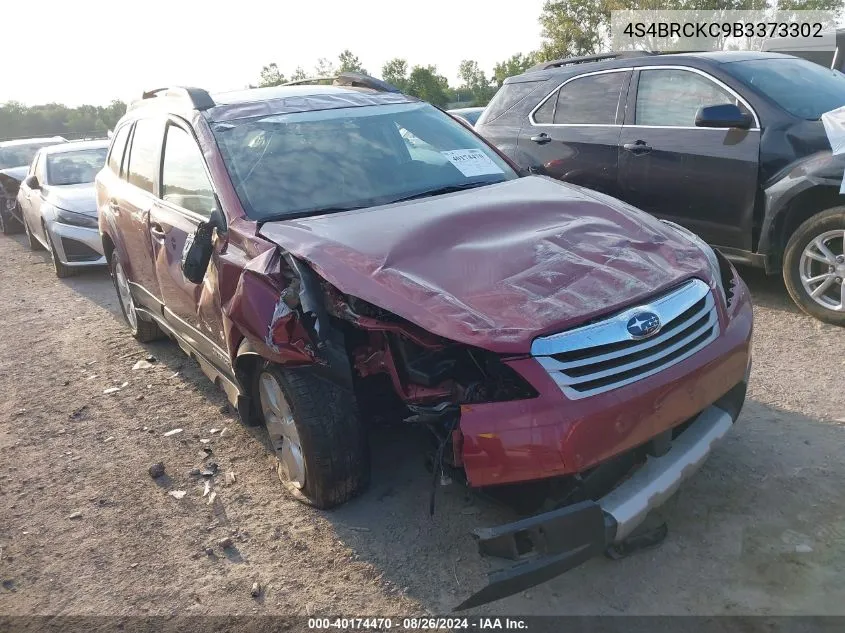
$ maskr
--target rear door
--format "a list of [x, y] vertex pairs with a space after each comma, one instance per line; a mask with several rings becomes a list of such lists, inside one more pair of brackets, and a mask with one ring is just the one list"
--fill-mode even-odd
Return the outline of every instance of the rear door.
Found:
[[124, 160], [124, 170], [127, 186], [121, 187], [121, 196], [110, 201], [118, 230], [123, 238], [125, 265], [135, 301], [157, 313], [161, 313], [162, 303], [156, 278], [149, 232], [149, 214], [155, 202], [158, 183], [158, 169], [164, 129], [164, 118], [146, 118], [137, 120], [133, 129], [127, 156]]
[[533, 165], [549, 176], [584, 186], [618, 197], [618, 148], [626, 93], [632, 71], [628, 69], [614, 69], [580, 75], [567, 80], [543, 100], [529, 115], [529, 124], [521, 129], [519, 141], [520, 152], [531, 157]]
[[173, 118], [167, 122], [161, 168], [161, 196], [151, 210], [149, 230], [159, 291], [165, 305], [164, 317], [172, 327], [213, 364], [226, 366], [225, 340], [215, 264], [211, 262], [203, 283], [195, 284], [186, 279], [182, 271], [182, 257], [188, 237], [194, 234], [200, 223], [209, 219], [216, 204], [216, 199], [201, 150], [189, 126], [179, 119]]
[[[687, 67], [649, 67], [638, 69], [632, 81], [619, 148], [619, 173], [622, 199], [659, 217], [672, 220], [694, 231], [711, 244], [748, 251], [752, 250], [753, 211], [758, 181], [760, 135], [759, 122], [751, 107], [735, 91], [705, 72]], [[751, 114], [754, 122], [750, 130], [702, 128], [695, 126], [695, 117], [699, 107], [732, 103]]]

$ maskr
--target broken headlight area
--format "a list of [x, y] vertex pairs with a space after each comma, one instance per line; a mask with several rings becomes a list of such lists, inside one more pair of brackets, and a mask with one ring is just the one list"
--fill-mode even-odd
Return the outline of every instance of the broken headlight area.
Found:
[[406, 404], [420, 405], [446, 402], [456, 405], [532, 398], [538, 396], [534, 388], [494, 353], [455, 343], [434, 335], [395, 315], [357, 298], [342, 295], [334, 289], [328, 289], [328, 310], [337, 318], [346, 322], [347, 347], [357, 376], [363, 379], [382, 374], [388, 376], [397, 396]]

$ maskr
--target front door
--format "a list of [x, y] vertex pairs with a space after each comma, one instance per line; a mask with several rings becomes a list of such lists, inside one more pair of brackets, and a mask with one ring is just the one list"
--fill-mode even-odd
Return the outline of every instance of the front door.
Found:
[[531, 157], [532, 165], [540, 172], [555, 178], [580, 185], [618, 197], [617, 152], [626, 93], [631, 71], [623, 69], [586, 74], [568, 80], [538, 105], [529, 117], [529, 123], [521, 129], [518, 145], [521, 154]]
[[[43, 231], [43, 226], [40, 213], [42, 198], [41, 191], [37, 189], [33, 190], [26, 183], [26, 177], [20, 186], [18, 199], [21, 209], [23, 219], [27, 224], [31, 233], [38, 237], [42, 243], [46, 241]], [[40, 186], [45, 186], [45, 156], [40, 150], [34, 159], [27, 176], [34, 175], [38, 180]]]
[[158, 288], [165, 305], [164, 317], [176, 331], [209, 360], [218, 366], [226, 364], [225, 341], [216, 275], [216, 266], [212, 260], [203, 283], [196, 284], [186, 279], [182, 271], [182, 259], [187, 239], [194, 234], [200, 223], [209, 219], [216, 201], [200, 149], [192, 133], [179, 122], [169, 121], [166, 129], [161, 174], [161, 198], [151, 210], [149, 230], [153, 251]]
[[[619, 173], [622, 199], [639, 208], [687, 227], [713, 245], [752, 251], [753, 208], [757, 191], [760, 136], [759, 123], [748, 105], [726, 86], [708, 75], [691, 69], [674, 67], [639, 69], [633, 79], [619, 145]], [[732, 103], [751, 114], [754, 121], [750, 130], [695, 127], [695, 117], [699, 107]]]

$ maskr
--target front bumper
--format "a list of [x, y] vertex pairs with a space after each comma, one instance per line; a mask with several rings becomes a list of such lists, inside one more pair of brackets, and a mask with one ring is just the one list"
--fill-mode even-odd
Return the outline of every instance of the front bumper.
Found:
[[728, 431], [738, 416], [745, 398], [747, 380], [738, 384], [716, 403], [703, 410], [673, 441], [669, 451], [658, 457], [648, 456], [645, 462], [627, 479], [603, 497], [593, 501], [586, 501], [495, 528], [481, 528], [474, 531], [481, 554], [514, 561], [513, 566], [491, 572], [488, 585], [459, 605], [458, 610], [476, 606], [508, 596], [546, 581], [571, 569], [602, 553], [610, 546], [624, 541], [645, 519], [649, 512], [663, 504], [706, 460], [715, 445]]
[[50, 232], [51, 241], [54, 247], [60, 262], [69, 267], [78, 267], [101, 266], [107, 263], [102, 251], [102, 243], [98, 229], [65, 224], [54, 221], [48, 224], [47, 228]]

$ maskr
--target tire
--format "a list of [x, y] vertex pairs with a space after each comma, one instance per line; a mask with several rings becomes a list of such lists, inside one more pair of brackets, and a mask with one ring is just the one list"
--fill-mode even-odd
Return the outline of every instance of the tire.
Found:
[[63, 279], [75, 276], [78, 272], [78, 269], [66, 265], [61, 262], [57, 254], [48, 230], [44, 226], [44, 231], [47, 241], [48, 249], [55, 273], [57, 278]]
[[817, 214], [802, 223], [789, 238], [784, 254], [783, 277], [788, 291], [795, 303], [806, 313], [826, 323], [845, 327], [845, 248], [845, 207], [835, 207]]
[[33, 251], [37, 251], [44, 250], [43, 246], [34, 236], [30, 230], [28, 225], [24, 220], [24, 228], [30, 250]]
[[369, 449], [365, 430], [359, 416], [355, 395], [309, 369], [288, 369], [267, 361], [258, 371], [255, 380], [256, 398], [272, 445], [276, 454], [278, 475], [283, 484], [294, 497], [301, 501], [322, 509], [327, 509], [346, 502], [364, 491], [369, 486], [370, 472]]
[[111, 276], [116, 290], [123, 315], [126, 322], [129, 327], [133, 337], [140, 342], [144, 343], [153, 341], [163, 337], [163, 333], [155, 322], [144, 320], [135, 307], [128, 284], [128, 280], [124, 272], [116, 248], [111, 254], [109, 265]]

